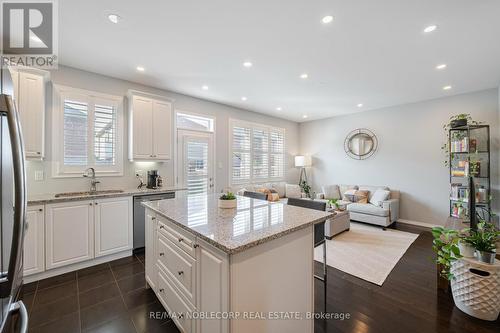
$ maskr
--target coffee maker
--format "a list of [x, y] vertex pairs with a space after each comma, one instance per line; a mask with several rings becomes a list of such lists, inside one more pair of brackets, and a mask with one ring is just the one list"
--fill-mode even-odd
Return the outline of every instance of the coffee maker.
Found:
[[156, 189], [160, 187], [159, 180], [160, 177], [158, 173], [158, 170], [149, 170], [147, 173], [147, 188], [152, 189]]

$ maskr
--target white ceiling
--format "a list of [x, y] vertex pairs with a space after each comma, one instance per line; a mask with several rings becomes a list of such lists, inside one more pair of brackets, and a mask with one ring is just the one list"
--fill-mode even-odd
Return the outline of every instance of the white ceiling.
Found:
[[[59, 59], [62, 64], [296, 121], [317, 119], [500, 86], [500, 0], [314, 0], [254, 0], [250, 1], [222, 0], [150, 0], [146, 1], [118, 0], [59, 0]], [[110, 13], [118, 14], [124, 19], [118, 24], [111, 24], [106, 17]], [[436, 31], [426, 34], [422, 30], [431, 23], [439, 26]], [[326, 14], [335, 17], [332, 23], [325, 25], [320, 21]], [[434, 67], [442, 62], [449, 66], [440, 72]], [[243, 61], [251, 61], [254, 67], [247, 69], [242, 66]], [[305, 80], [298, 78], [301, 73], [308, 73], [309, 78]], [[145, 73], [135, 71], [138, 65], [145, 67]], [[445, 91], [441, 88], [450, 84], [453, 89]], [[200, 88], [208, 84], [207, 92]], [[241, 96], [249, 99], [243, 103]]]

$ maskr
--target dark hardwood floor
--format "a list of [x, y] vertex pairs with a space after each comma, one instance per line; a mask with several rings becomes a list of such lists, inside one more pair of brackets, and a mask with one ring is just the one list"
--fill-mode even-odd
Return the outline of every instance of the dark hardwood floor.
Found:
[[[349, 313], [350, 318], [343, 320], [315, 320], [315, 333], [332, 332], [367, 333], [414, 333], [440, 332], [467, 333], [500, 332], [500, 321], [488, 322], [475, 319], [463, 313], [455, 307], [450, 293], [438, 292], [436, 288], [436, 267], [432, 260], [434, 256], [431, 247], [432, 238], [429, 231], [397, 224], [395, 228], [420, 234], [381, 287], [328, 267], [327, 312]], [[152, 291], [145, 288], [143, 254], [130, 257], [25, 285], [22, 298], [28, 307], [30, 318], [30, 332], [72, 333], [89, 332], [116, 333], [179, 332], [171, 320], [149, 318], [150, 312], [164, 310]], [[323, 312], [324, 308], [323, 282], [315, 281], [316, 313]], [[321, 272], [322, 264], [316, 263], [317, 274]]]
[[[393, 228], [420, 234], [416, 241], [412, 244], [381, 287], [350, 275], [328, 266], [327, 299], [327, 312], [350, 313], [350, 320], [315, 320], [315, 333], [329, 332], [370, 333], [380, 332], [385, 333], [413, 333], [442, 332], [465, 333], [500, 332], [500, 320], [493, 322], [484, 321], [473, 318], [462, 312], [454, 306], [451, 291], [447, 293], [436, 290], [436, 266], [433, 261], [434, 254], [431, 248], [432, 236], [429, 230], [402, 224], [397, 225]], [[322, 282], [315, 281], [315, 308], [316, 312], [324, 311], [324, 286]], [[317, 273], [321, 273], [322, 265], [316, 261], [315, 266]]]

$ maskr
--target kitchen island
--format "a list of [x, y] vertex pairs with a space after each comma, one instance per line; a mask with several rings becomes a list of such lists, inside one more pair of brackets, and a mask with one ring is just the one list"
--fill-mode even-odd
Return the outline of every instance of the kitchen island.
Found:
[[313, 225], [334, 216], [329, 213], [244, 197], [237, 197], [237, 209], [218, 209], [218, 194], [192, 196], [182, 195], [172, 199], [143, 203], [146, 207], [146, 280], [178, 327], [185, 332], [217, 333], [230, 332], [313, 332], [314, 290], [313, 265]]

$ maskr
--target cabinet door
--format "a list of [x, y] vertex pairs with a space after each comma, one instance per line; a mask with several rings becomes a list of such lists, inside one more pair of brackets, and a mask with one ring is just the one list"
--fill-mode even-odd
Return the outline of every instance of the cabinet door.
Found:
[[133, 132], [131, 140], [133, 140], [133, 159], [151, 159], [153, 154], [153, 135], [152, 131], [153, 115], [153, 102], [151, 99], [134, 96], [132, 103], [132, 110]]
[[145, 225], [145, 268], [146, 278], [147, 282], [152, 289], [156, 292], [158, 273], [156, 266], [156, 236], [157, 220], [155, 214], [147, 208], [146, 212]]
[[45, 82], [42, 76], [29, 73], [19, 72], [19, 87], [18, 106], [25, 145], [26, 155], [28, 157], [43, 158], [44, 152], [44, 148], [45, 94]]
[[172, 126], [172, 107], [170, 103], [161, 101], [154, 101], [153, 104], [153, 153], [154, 159], [163, 160], [171, 158]]
[[124, 197], [122, 198], [116, 198], [97, 200], [94, 202], [95, 230], [95, 256], [98, 257], [131, 249], [132, 247], [132, 215], [132, 197]]
[[30, 206], [27, 208], [26, 219], [26, 226], [24, 240], [23, 263], [23, 271], [25, 276], [45, 271], [45, 259], [44, 242], [44, 215], [43, 206]]
[[46, 205], [46, 214], [45, 218], [46, 226], [46, 265], [47, 269], [59, 267], [87, 260], [94, 258], [94, 232], [93, 201], [83, 201], [64, 203]]
[[[229, 265], [227, 255], [226, 255], [206, 244], [203, 241], [198, 247], [198, 272], [197, 276], [198, 292], [197, 308], [201, 312], [210, 312], [212, 311], [220, 313], [229, 311]], [[223, 333], [228, 332], [229, 328], [229, 320], [199, 320], [197, 325], [198, 329], [198, 333], [218, 332]]]

